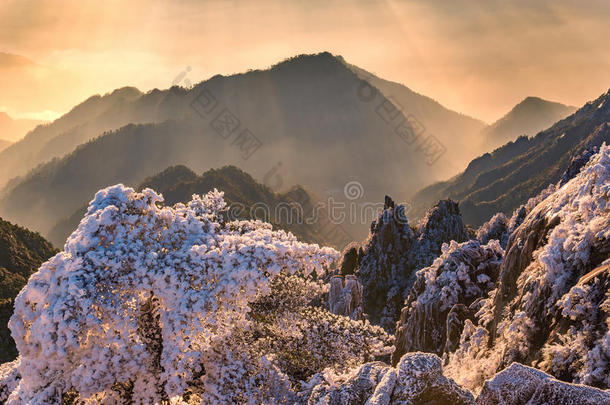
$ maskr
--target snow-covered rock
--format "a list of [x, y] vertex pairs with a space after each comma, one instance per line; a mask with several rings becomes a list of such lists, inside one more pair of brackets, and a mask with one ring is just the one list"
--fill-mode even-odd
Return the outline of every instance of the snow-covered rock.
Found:
[[386, 374], [393, 371], [392, 369], [382, 362], [373, 362], [364, 364], [342, 379], [333, 380], [332, 377], [322, 378], [311, 390], [306, 403], [311, 404], [326, 404], [330, 405], [357, 404], [365, 404], [367, 400], [371, 397]]
[[9, 362], [0, 365], [0, 403], [4, 404], [8, 399], [9, 395], [13, 392], [18, 385], [21, 379], [21, 376], [18, 370], [18, 367], [20, 363], [19, 359]]
[[363, 319], [362, 296], [363, 295], [362, 286], [358, 279], [353, 275], [348, 275], [344, 277], [336, 275], [331, 278], [328, 300], [329, 308], [331, 313], [338, 315], [343, 315], [355, 320]]
[[387, 197], [384, 210], [371, 225], [371, 231], [359, 254], [359, 266], [356, 273], [363, 286], [364, 311], [370, 318], [371, 322], [393, 331], [405, 300], [415, 279], [415, 271], [429, 265], [441, 252], [442, 244], [453, 241], [462, 242], [469, 239], [456, 202], [448, 200], [441, 201], [427, 213], [415, 230], [408, 225], [404, 205], [395, 205], [391, 198]]
[[441, 360], [438, 356], [427, 353], [408, 353], [402, 357], [395, 369], [383, 363], [377, 362], [367, 363], [343, 376], [335, 376], [331, 374], [324, 374], [316, 375], [306, 386], [306, 390], [301, 393], [302, 403], [315, 404], [342, 405], [386, 405], [390, 404], [413, 405], [435, 404], [474, 405], [474, 397], [469, 391], [460, 387], [452, 380], [443, 376]]
[[487, 244], [490, 240], [494, 239], [498, 240], [503, 248], [505, 249], [509, 234], [508, 221], [509, 221], [503, 213], [498, 213], [485, 223], [477, 230], [476, 239], [482, 244]]
[[603, 145], [597, 154], [592, 155], [585, 166], [571, 180], [559, 187], [552, 185], [523, 207], [516, 215], [527, 214], [521, 219], [510, 222], [521, 222], [510, 235], [496, 286], [482, 302], [474, 322], [466, 319], [458, 348], [449, 356], [446, 372], [458, 382], [473, 390], [480, 389], [484, 381], [514, 362], [532, 365], [562, 380], [605, 388], [610, 387], [610, 306], [608, 265], [610, 261], [610, 147]]
[[558, 186], [562, 186], [577, 175], [583, 167], [587, 164], [589, 160], [594, 154], [598, 153], [599, 149], [597, 146], [591, 146], [583, 151], [580, 155], [577, 156], [572, 159], [569, 166], [566, 170], [561, 179]]
[[428, 353], [407, 353], [399, 361], [397, 367], [397, 380], [392, 395], [392, 404], [414, 405], [432, 403], [462, 405], [474, 404], [474, 397], [469, 391], [462, 388], [451, 379], [443, 376], [441, 360], [438, 356]]
[[461, 242], [466, 241], [470, 239], [463, 221], [459, 208], [458, 202], [451, 200], [440, 200], [435, 206], [430, 209], [419, 223], [417, 233], [417, 247], [413, 252], [416, 269], [420, 269], [430, 264], [430, 257], [436, 258], [441, 252], [441, 248], [444, 244], [452, 241]]
[[392, 356], [392, 361], [395, 365], [406, 352], [423, 351], [442, 355], [447, 344], [452, 348], [458, 344], [464, 321], [469, 318], [474, 320], [474, 315], [478, 310], [479, 299], [485, 297], [495, 286], [504, 252], [497, 240], [492, 240], [486, 245], [481, 245], [478, 241], [473, 240], [459, 244], [454, 241], [443, 247], [441, 256], [435, 260], [432, 266], [418, 270], [416, 280], [406, 301], [396, 328], [396, 349]]
[[610, 404], [610, 392], [583, 385], [570, 384], [555, 379], [541, 371], [518, 363], [514, 363], [485, 383], [475, 405], [507, 405], [556, 404], [595, 405]]

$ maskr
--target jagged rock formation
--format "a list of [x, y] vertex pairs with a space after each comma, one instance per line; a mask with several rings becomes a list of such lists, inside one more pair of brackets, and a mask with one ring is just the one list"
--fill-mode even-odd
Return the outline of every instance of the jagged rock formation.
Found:
[[349, 275], [354, 274], [359, 265], [362, 254], [360, 246], [356, 242], [352, 242], [344, 248], [342, 255], [342, 259], [339, 268], [340, 274], [345, 275]]
[[532, 365], [562, 380], [605, 388], [610, 387], [610, 305], [608, 268], [610, 264], [610, 206], [608, 202], [610, 179], [610, 148], [604, 145], [574, 178], [560, 188], [550, 187], [540, 196], [528, 204], [538, 202], [533, 208], [521, 207], [527, 214], [520, 225], [510, 235], [496, 286], [480, 303], [480, 307], [473, 320], [465, 319], [458, 350], [448, 355], [447, 373], [471, 389], [481, 388], [484, 380], [514, 362]]
[[459, 208], [458, 202], [450, 200], [441, 200], [432, 208], [428, 211], [419, 225], [417, 239], [417, 251], [413, 252], [415, 255], [415, 264], [418, 269], [430, 264], [429, 260], [431, 255], [438, 256], [441, 252], [442, 245], [451, 241], [463, 242], [469, 239]]
[[415, 278], [416, 270], [430, 265], [441, 252], [442, 244], [453, 240], [461, 242], [469, 239], [459, 211], [458, 203], [450, 200], [440, 202], [429, 211], [416, 230], [411, 228], [404, 213], [404, 205], [395, 205], [391, 198], [386, 197], [384, 210], [371, 225], [370, 233], [359, 254], [359, 266], [357, 274], [363, 286], [364, 312], [369, 315], [372, 322], [380, 325], [389, 330], [393, 330], [401, 309]]
[[517, 363], [513, 364], [490, 380], [486, 382], [476, 402], [477, 405], [492, 405], [505, 404], [516, 405], [539, 404], [564, 404], [597, 405], [610, 403], [610, 393], [589, 386], [569, 384], [559, 381], [540, 371]]
[[485, 223], [477, 230], [476, 239], [482, 244], [487, 244], [490, 240], [494, 239], [498, 240], [504, 249], [508, 240], [509, 230], [508, 218], [502, 213], [498, 213], [492, 217], [489, 221]]
[[561, 178], [558, 186], [562, 186], [577, 175], [595, 153], [598, 153], [599, 149], [597, 146], [591, 146], [586, 149], [579, 155], [573, 158], [565, 172]]
[[331, 278], [329, 294], [329, 311], [336, 315], [343, 315], [355, 320], [363, 319], [362, 296], [363, 294], [362, 285], [354, 275], [347, 275], [344, 280], [343, 276], [336, 275]]
[[315, 376], [310, 383], [312, 387], [301, 394], [302, 403], [311, 404], [323, 403], [332, 404], [365, 404], [380, 383], [391, 370], [385, 363], [379, 362], [371, 362], [361, 366], [340, 385], [336, 385], [334, 381], [330, 381], [319, 375]]
[[372, 222], [369, 237], [364, 243], [357, 275], [363, 286], [363, 301], [365, 313], [370, 316], [371, 322], [391, 329], [399, 309], [397, 308], [404, 299], [403, 291], [409, 287], [411, 273], [414, 267], [408, 254], [415, 242], [415, 233], [406, 221], [397, 220], [397, 213], [405, 207], [401, 205], [394, 207], [387, 205], [376, 221]]
[[479, 308], [481, 301], [495, 286], [503, 254], [504, 253], [497, 240], [492, 240], [488, 245], [482, 245], [477, 241], [472, 240], [461, 244], [454, 241], [444, 246], [442, 255], [430, 266], [418, 271], [415, 282], [406, 301], [396, 328], [396, 349], [392, 356], [392, 364], [396, 364], [405, 353], [415, 351], [431, 352], [440, 355], [446, 350], [450, 351], [458, 345], [464, 322], [468, 319], [472, 319]]
[[348, 404], [352, 405], [419, 404], [443, 404], [466, 405], [474, 404], [474, 397], [470, 392], [460, 387], [452, 380], [442, 375], [441, 359], [432, 354], [422, 353], [407, 353], [394, 369], [381, 362], [366, 363], [348, 375], [334, 379], [328, 375], [316, 375], [309, 383], [304, 391], [300, 395], [302, 403], [313, 404], [323, 403], [331, 405]]
[[432, 354], [414, 353], [409, 353], [403, 357], [397, 366], [397, 381], [391, 396], [394, 402], [400, 404], [423, 404], [432, 402], [443, 403], [449, 403], [457, 405], [464, 405], [473, 403], [474, 399], [471, 393], [458, 385], [452, 380], [446, 377], [442, 373], [442, 367], [440, 358]]

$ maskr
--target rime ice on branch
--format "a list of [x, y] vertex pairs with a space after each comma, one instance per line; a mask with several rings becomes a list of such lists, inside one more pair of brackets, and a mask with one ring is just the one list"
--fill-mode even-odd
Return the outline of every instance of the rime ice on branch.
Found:
[[226, 222], [223, 216], [224, 201], [221, 193], [214, 191], [202, 197], [196, 196], [189, 203], [166, 207], [159, 206], [163, 198], [148, 188], [140, 194], [122, 184], [98, 191], [78, 229], [69, 237], [64, 250], [44, 264], [18, 296], [10, 326], [21, 356], [18, 368], [21, 380], [8, 399], [8, 403], [56, 403], [67, 390], [75, 390], [83, 398], [91, 397], [111, 403], [116, 394], [116, 384], [129, 382], [133, 388], [133, 402], [154, 403], [165, 399], [176, 400], [186, 391], [189, 382], [203, 374], [209, 349], [230, 334], [231, 328], [246, 321], [249, 302], [261, 294], [268, 293], [270, 279], [282, 271], [320, 271], [338, 257], [337, 251], [299, 242], [292, 234], [272, 230], [270, 225], [256, 221]]

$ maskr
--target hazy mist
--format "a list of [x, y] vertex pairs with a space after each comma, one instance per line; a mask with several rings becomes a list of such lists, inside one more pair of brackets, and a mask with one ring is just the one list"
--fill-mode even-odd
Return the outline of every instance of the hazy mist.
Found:
[[605, 41], [610, 35], [610, 2], [590, 0], [585, 7], [578, 1], [503, 2], [499, 1], [424, 2], [406, 1], [153, 1], [109, 2], [2, 0], [0, 4], [0, 51], [28, 57], [35, 65], [20, 69], [0, 64], [0, 108], [15, 117], [53, 118], [91, 95], [131, 84], [143, 90], [169, 87], [184, 68], [191, 67], [182, 84], [195, 83], [217, 73], [227, 74], [268, 66], [288, 56], [327, 50], [385, 78], [403, 83], [414, 90], [434, 98], [449, 108], [489, 122], [495, 121], [526, 96], [533, 95], [571, 105], [580, 105], [610, 86], [610, 52]]

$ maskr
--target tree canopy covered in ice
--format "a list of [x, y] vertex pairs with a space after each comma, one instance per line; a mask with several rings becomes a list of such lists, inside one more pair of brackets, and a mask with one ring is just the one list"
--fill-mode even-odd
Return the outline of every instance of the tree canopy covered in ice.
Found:
[[[29, 403], [56, 402], [70, 393], [111, 404], [128, 391], [133, 403], [151, 403], [163, 400], [183, 401], [188, 390], [196, 395], [198, 389], [208, 389], [219, 401], [224, 397], [223, 389], [246, 381], [252, 400], [256, 402], [255, 389], [264, 390], [261, 384], [266, 381], [283, 381], [285, 386], [290, 384], [289, 377], [277, 367], [291, 362], [288, 354], [277, 361], [256, 350], [257, 346], [241, 344], [254, 327], [250, 303], [270, 294], [273, 278], [281, 274], [321, 272], [339, 256], [333, 249], [301, 243], [290, 233], [272, 230], [270, 225], [256, 221], [227, 222], [223, 216], [224, 203], [222, 194], [216, 191], [172, 207], [162, 206], [162, 197], [149, 188], [140, 193], [118, 184], [98, 192], [78, 228], [69, 238], [63, 251], [42, 265], [16, 299], [15, 313], [9, 324], [21, 356], [15, 367], [21, 379], [9, 395], [8, 403]], [[361, 343], [356, 349], [382, 350], [387, 335], [379, 329], [319, 310], [289, 311], [304, 306], [293, 298], [277, 294], [273, 305], [259, 306], [259, 316], [265, 315], [261, 308], [283, 308], [265, 319], [284, 322], [279, 324], [269, 323], [269, 328], [283, 328], [284, 340], [313, 344], [335, 340], [339, 348], [338, 336], [352, 334], [366, 342], [363, 330], [369, 331], [370, 344]], [[312, 358], [308, 366], [314, 368], [329, 365], [329, 361]], [[331, 336], [316, 334], [313, 325], [332, 331]], [[335, 355], [331, 360], [348, 361], [348, 355]], [[309, 331], [309, 339], [299, 335], [299, 328]], [[289, 277], [290, 286], [303, 285]], [[308, 303], [308, 296], [300, 295], [297, 299]], [[266, 342], [271, 348], [277, 339]], [[270, 384], [279, 390], [283, 384]]]

